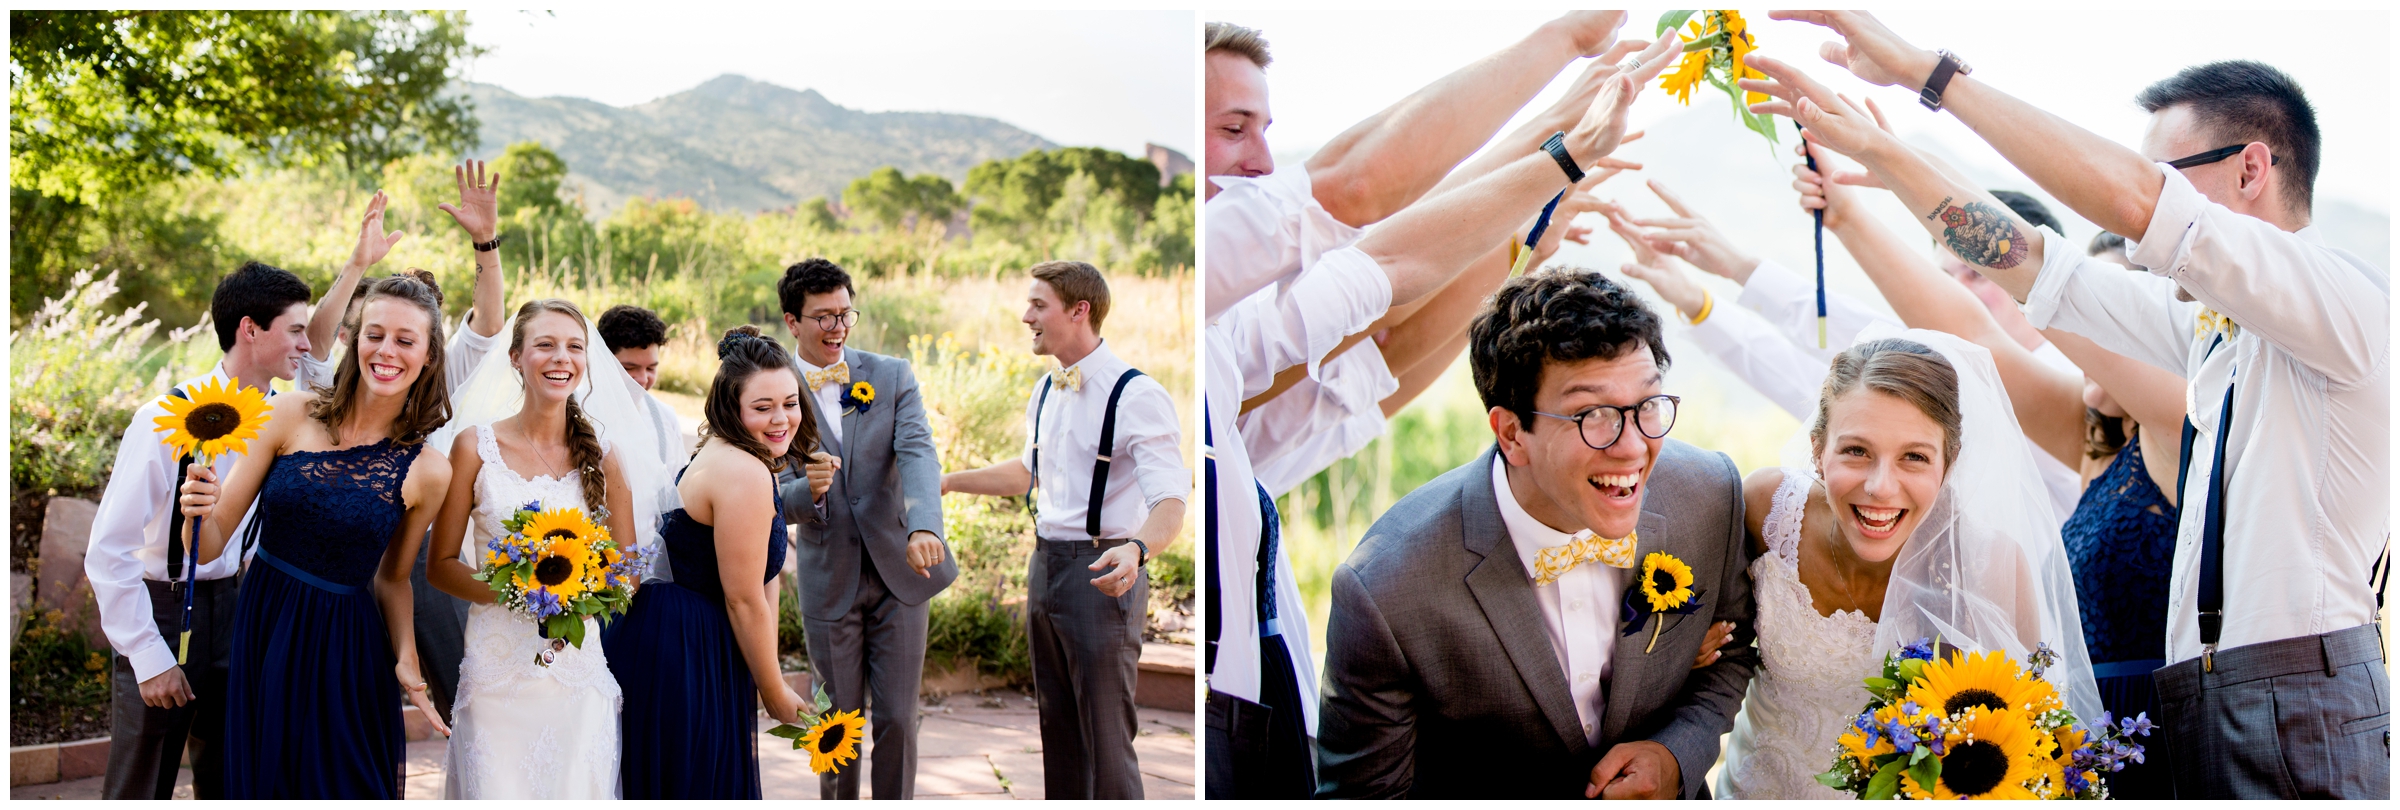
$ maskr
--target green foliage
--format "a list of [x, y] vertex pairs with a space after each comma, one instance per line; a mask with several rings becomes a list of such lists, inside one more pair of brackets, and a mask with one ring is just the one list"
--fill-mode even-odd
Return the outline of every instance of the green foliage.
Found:
[[1031, 521], [1020, 499], [997, 499], [957, 495], [944, 497], [945, 528], [960, 571], [959, 579], [930, 601], [927, 661], [936, 668], [946, 668], [972, 661], [980, 671], [1017, 683], [1030, 682], [1030, 657], [1023, 612], [1026, 566], [1034, 544]]
[[798, 220], [811, 231], [820, 232], [832, 232], [841, 228], [841, 221], [826, 197], [820, 195], [809, 199], [800, 205], [798, 213]]
[[374, 168], [398, 156], [431, 150], [460, 150], [475, 141], [475, 122], [466, 100], [442, 95], [456, 64], [481, 52], [467, 43], [464, 12], [164, 11], [13, 11], [11, 15], [11, 186], [85, 204], [184, 174], [227, 177], [249, 156], [302, 165], [336, 159], [353, 168]]
[[796, 658], [804, 663], [807, 655], [804, 619], [798, 606], [797, 582], [787, 581], [782, 589], [778, 604], [778, 657], [783, 659]]
[[10, 341], [11, 484], [17, 490], [93, 493], [103, 488], [121, 436], [136, 410], [180, 381], [197, 374], [220, 356], [207, 322], [173, 333], [165, 344], [149, 345], [159, 321], [144, 319], [144, 305], [108, 315], [104, 303], [116, 294], [115, 272], [95, 283], [87, 272], [77, 274], [68, 295], [49, 300]]
[[899, 230], [905, 222], [913, 220], [915, 228], [920, 229], [946, 222], [964, 202], [947, 179], [931, 173], [905, 177], [897, 168], [885, 166], [864, 177], [851, 181], [843, 195], [843, 202], [851, 211], [869, 218], [888, 230]]
[[501, 157], [492, 161], [492, 169], [502, 177], [499, 201], [500, 209], [514, 216], [557, 216], [568, 212], [572, 207], [558, 192], [569, 170], [565, 161], [537, 141], [521, 141], [507, 145]]
[[11, 736], [12, 746], [64, 741], [73, 730], [95, 728], [105, 732], [111, 702], [110, 651], [94, 647], [80, 634], [64, 626], [64, 616], [60, 611], [26, 612], [10, 654]]

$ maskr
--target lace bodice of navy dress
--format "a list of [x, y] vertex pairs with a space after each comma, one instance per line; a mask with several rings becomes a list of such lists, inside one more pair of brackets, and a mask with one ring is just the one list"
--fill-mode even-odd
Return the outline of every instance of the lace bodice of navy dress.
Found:
[[259, 495], [257, 527], [259, 549], [314, 576], [339, 585], [362, 586], [373, 578], [385, 551], [406, 516], [401, 486], [423, 443], [400, 446], [388, 438], [373, 444], [334, 450], [289, 453], [275, 460]]
[[2129, 440], [2102, 475], [2088, 485], [2077, 508], [2061, 529], [2076, 584], [2078, 604], [2091, 662], [2098, 663], [2163, 659], [2169, 578], [2180, 512], [2167, 500], [2148, 473], [2139, 440]]

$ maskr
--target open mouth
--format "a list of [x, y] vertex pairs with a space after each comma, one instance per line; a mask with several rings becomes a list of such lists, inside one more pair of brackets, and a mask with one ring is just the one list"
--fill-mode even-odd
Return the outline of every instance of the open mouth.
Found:
[[371, 377], [379, 382], [393, 382], [399, 380], [404, 370], [400, 367], [391, 365], [375, 363], [368, 363], [367, 368]]
[[1875, 540], [1889, 539], [1895, 534], [1898, 526], [1909, 510], [1897, 508], [1870, 507], [1851, 503], [1850, 507], [1854, 520], [1864, 535]]
[[1643, 481], [1642, 470], [1596, 475], [1587, 478], [1587, 483], [1600, 493], [1605, 503], [1613, 507], [1628, 508], [1638, 505]]
[[769, 445], [777, 445], [782, 444], [788, 440], [791, 432], [787, 429], [779, 431], [769, 431], [763, 434], [763, 437]]
[[540, 376], [544, 379], [557, 385], [570, 385], [576, 380], [573, 372], [561, 370], [546, 372]]

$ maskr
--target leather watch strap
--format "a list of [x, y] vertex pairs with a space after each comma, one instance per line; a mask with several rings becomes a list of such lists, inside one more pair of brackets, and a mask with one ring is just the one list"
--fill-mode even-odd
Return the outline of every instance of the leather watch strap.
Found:
[[1550, 154], [1566, 174], [1571, 183], [1579, 183], [1584, 179], [1585, 175], [1567, 150], [1564, 143], [1565, 131], [1558, 131], [1541, 145], [1541, 149]]
[[1928, 110], [1939, 111], [1941, 107], [1943, 94], [1954, 75], [1971, 73], [1971, 69], [1948, 50], [1937, 51], [1939, 58], [1933, 71], [1920, 91], [1920, 101]]

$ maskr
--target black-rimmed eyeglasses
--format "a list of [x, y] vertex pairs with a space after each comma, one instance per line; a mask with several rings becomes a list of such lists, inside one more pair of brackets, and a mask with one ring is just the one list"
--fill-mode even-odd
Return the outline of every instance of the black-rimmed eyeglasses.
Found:
[[1676, 418], [1680, 398], [1672, 395], [1657, 395], [1643, 400], [1632, 406], [1597, 405], [1572, 417], [1536, 411], [1537, 415], [1576, 423], [1580, 437], [1590, 447], [1596, 450], [1605, 450], [1617, 442], [1623, 435], [1628, 413], [1633, 417], [1631, 421], [1643, 436], [1652, 439], [1663, 438], [1672, 428]]
[[836, 329], [853, 327], [860, 319], [860, 312], [855, 309], [837, 314], [813, 316], [803, 316], [815, 321], [821, 331], [832, 331]]
[[[2248, 147], [2246, 143], [2220, 148], [2174, 160], [2168, 162], [2169, 166], [2178, 170], [2216, 163], [2241, 152]], [[2280, 156], [2270, 154], [2270, 166], [2279, 165]]]

